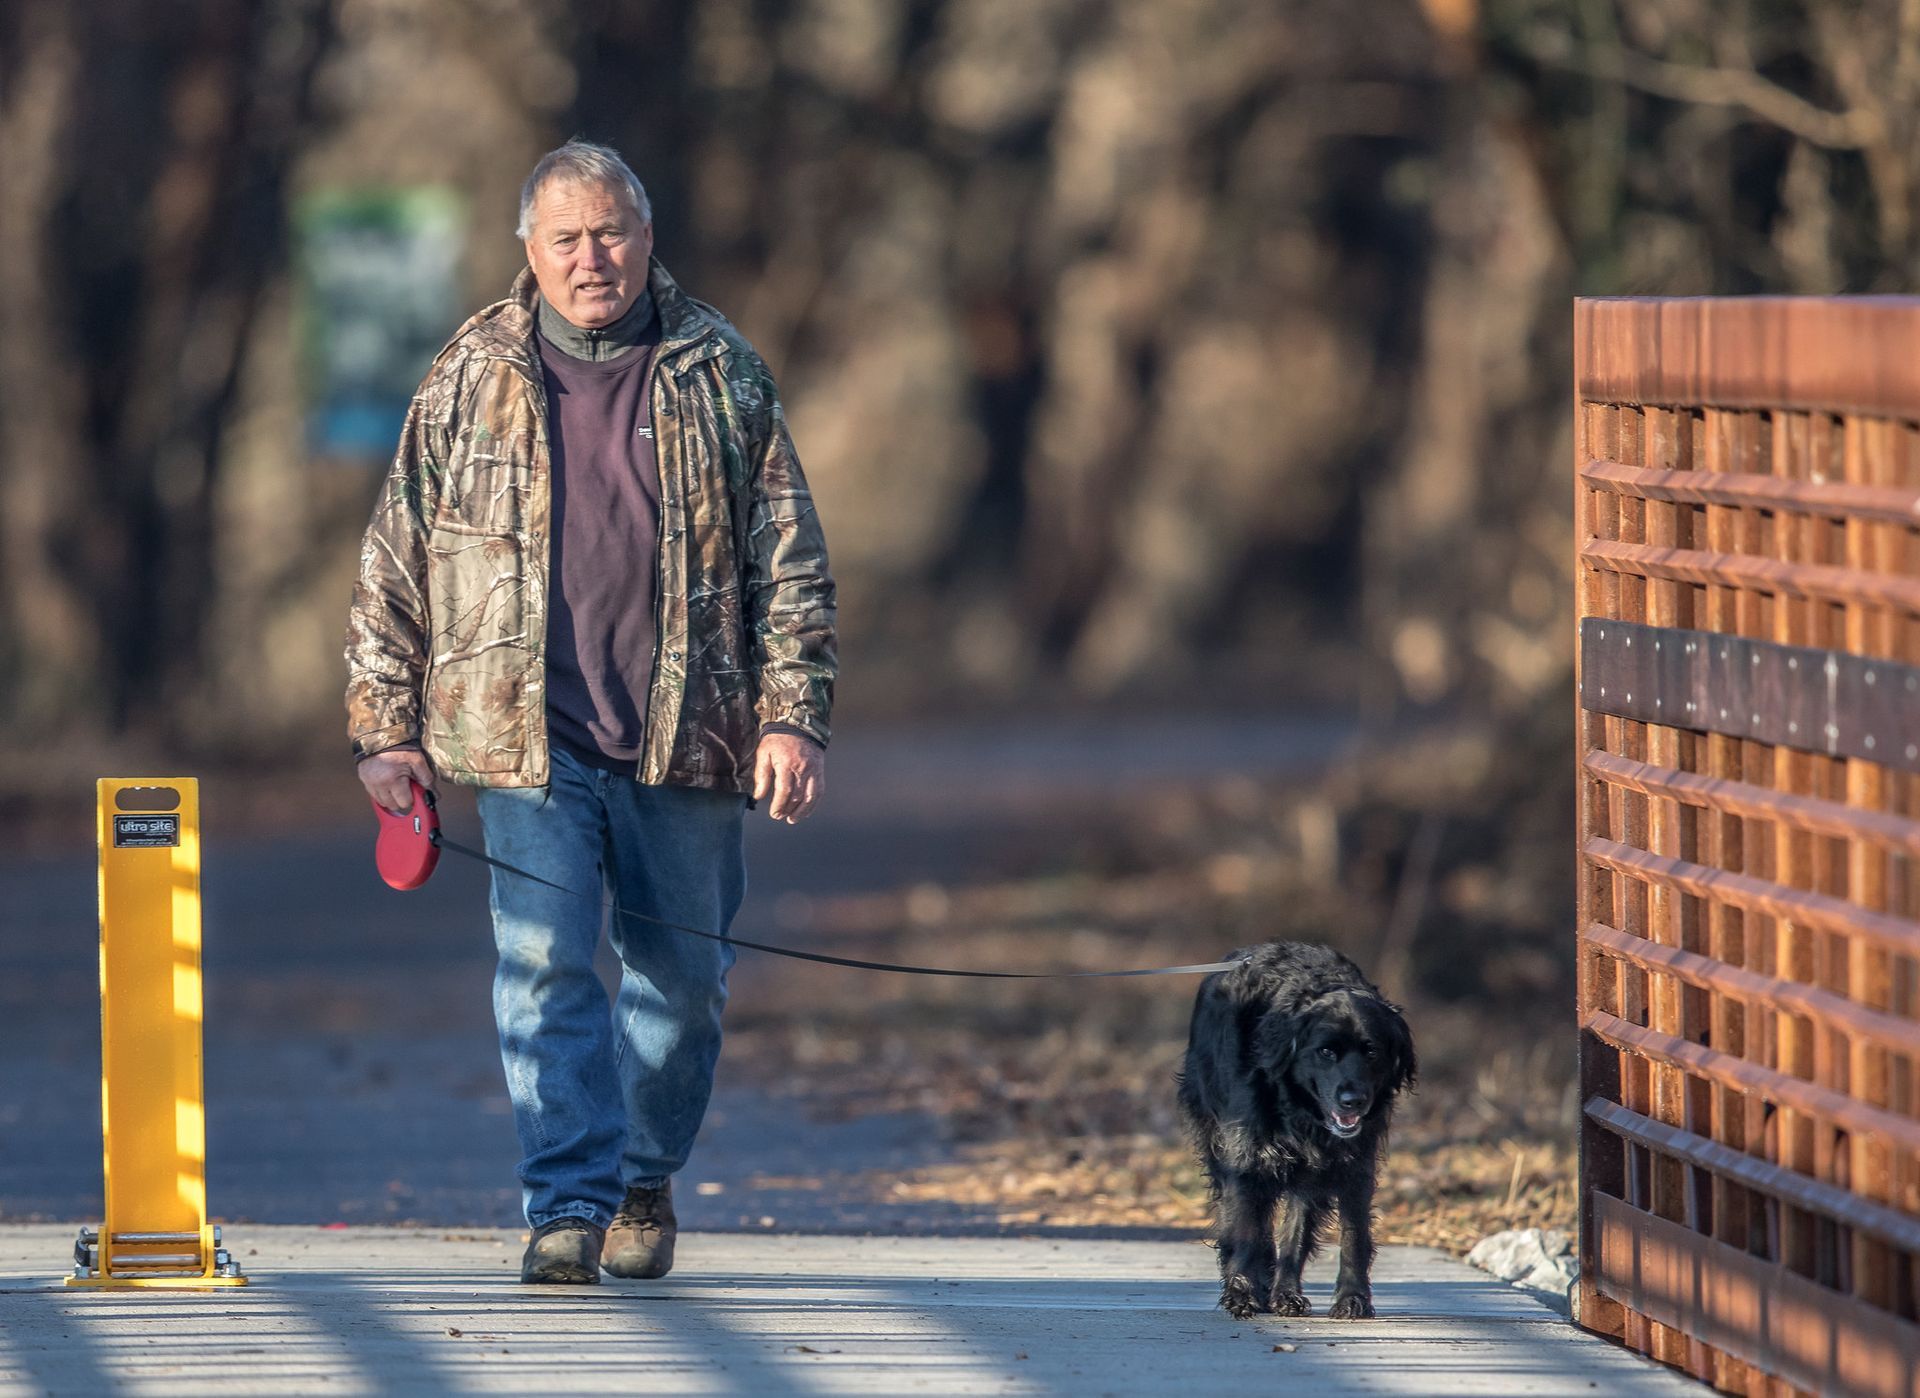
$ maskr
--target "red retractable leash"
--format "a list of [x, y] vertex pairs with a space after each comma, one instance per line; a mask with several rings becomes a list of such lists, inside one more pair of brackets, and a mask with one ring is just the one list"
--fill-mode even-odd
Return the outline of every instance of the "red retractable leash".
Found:
[[410, 778], [411, 808], [403, 813], [390, 812], [373, 801], [379, 828], [374, 853], [380, 877], [395, 890], [408, 891], [421, 887], [433, 873], [439, 858], [439, 824], [435, 799], [432, 793]]
[[1243, 965], [1248, 958], [1193, 965], [1130, 970], [1039, 973], [970, 970], [914, 966], [847, 958], [760, 943], [679, 924], [621, 908], [618, 902], [566, 887], [443, 837], [433, 794], [409, 778], [412, 804], [407, 812], [395, 814], [373, 802], [379, 825], [375, 855], [380, 877], [396, 890], [407, 891], [421, 887], [433, 873], [441, 851], [446, 848], [489, 866], [612, 910], [614, 914], [709, 940], [798, 960], [858, 969], [959, 978], [1016, 979], [1094, 979], [1214, 973]]

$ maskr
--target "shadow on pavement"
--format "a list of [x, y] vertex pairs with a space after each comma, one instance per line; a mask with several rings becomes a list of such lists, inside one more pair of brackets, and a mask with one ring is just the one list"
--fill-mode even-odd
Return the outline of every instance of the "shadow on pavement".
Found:
[[[108, 1393], [131, 1382], [160, 1391], [191, 1391], [196, 1367], [217, 1366], [219, 1386], [241, 1392], [369, 1391], [377, 1393], [675, 1391], [794, 1395], [834, 1392], [972, 1391], [1014, 1383], [1025, 1392], [1162, 1393], [1203, 1385], [1209, 1392], [1312, 1384], [1327, 1393], [1682, 1393], [1681, 1381], [1568, 1327], [1499, 1283], [1461, 1277], [1380, 1279], [1378, 1322], [1232, 1320], [1217, 1311], [1210, 1279], [1164, 1276], [1167, 1253], [1156, 1254], [1157, 1276], [1089, 1276], [1088, 1257], [1062, 1257], [1030, 1244], [1008, 1255], [1007, 1275], [977, 1275], [983, 1252], [957, 1262], [961, 1276], [903, 1274], [901, 1257], [884, 1264], [889, 1275], [863, 1274], [857, 1255], [848, 1265], [583, 1287], [524, 1288], [516, 1282], [517, 1248], [478, 1266], [468, 1257], [444, 1267], [376, 1265], [263, 1273], [249, 1290], [209, 1296], [84, 1296], [47, 1289], [0, 1293], [7, 1343], [0, 1351], [0, 1383], [14, 1376], [49, 1394]], [[1330, 1277], [1319, 1277], [1308, 1289], [1318, 1307], [1330, 1300]], [[1092, 1261], [1124, 1261], [1124, 1246]], [[1045, 1275], [1049, 1256], [1069, 1275]]]

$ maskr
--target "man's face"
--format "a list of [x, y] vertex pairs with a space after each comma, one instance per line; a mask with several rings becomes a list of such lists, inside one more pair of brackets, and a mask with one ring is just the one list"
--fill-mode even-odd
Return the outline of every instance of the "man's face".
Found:
[[645, 288], [653, 240], [651, 223], [642, 221], [625, 190], [597, 184], [554, 180], [541, 187], [531, 211], [531, 235], [524, 244], [542, 296], [571, 323], [586, 330], [617, 322]]

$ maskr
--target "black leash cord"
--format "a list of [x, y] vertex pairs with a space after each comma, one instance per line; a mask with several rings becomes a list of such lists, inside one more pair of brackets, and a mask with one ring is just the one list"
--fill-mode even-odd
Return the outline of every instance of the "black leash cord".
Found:
[[776, 946], [710, 932], [623, 909], [615, 899], [597, 900], [591, 895], [556, 883], [448, 839], [437, 830], [430, 836], [434, 845], [555, 890], [611, 909], [616, 915], [650, 923], [712, 941], [799, 960], [858, 969], [943, 977], [1010, 979], [1062, 979], [1139, 977], [1213, 973], [1244, 965], [1244, 960], [1134, 970], [1037, 973], [967, 970], [904, 965], [833, 956]]

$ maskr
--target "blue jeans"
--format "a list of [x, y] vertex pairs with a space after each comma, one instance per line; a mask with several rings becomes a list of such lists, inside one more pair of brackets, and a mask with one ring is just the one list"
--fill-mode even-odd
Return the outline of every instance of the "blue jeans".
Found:
[[523, 1159], [519, 1167], [526, 1218], [534, 1228], [573, 1214], [606, 1226], [630, 1186], [657, 1186], [684, 1165], [710, 1099], [733, 948], [611, 913], [609, 937], [623, 970], [613, 1006], [592, 966], [603, 918], [597, 901], [604, 883], [626, 910], [716, 932], [726, 933], [744, 895], [743, 796], [692, 788], [643, 785], [632, 778], [588, 767], [555, 748], [547, 788], [481, 789], [478, 802], [488, 853], [560, 885], [596, 895], [593, 903], [494, 869], [490, 901], [498, 956], [493, 1005]]

